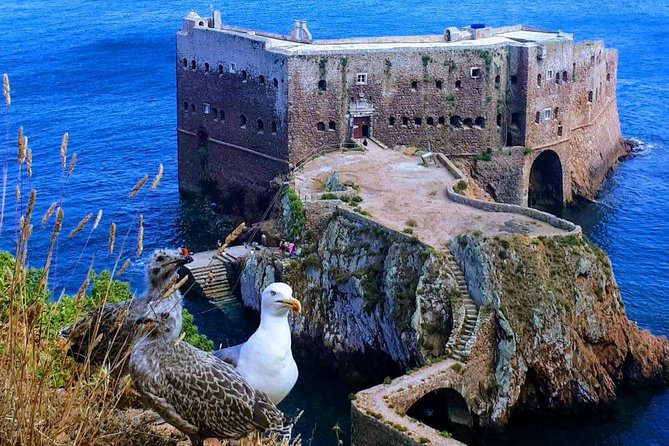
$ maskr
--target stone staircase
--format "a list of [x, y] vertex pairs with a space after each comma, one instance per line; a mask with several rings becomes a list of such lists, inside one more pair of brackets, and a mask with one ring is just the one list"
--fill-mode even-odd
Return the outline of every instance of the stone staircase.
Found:
[[466, 361], [469, 355], [471, 346], [475, 340], [474, 333], [478, 317], [478, 310], [475, 302], [471, 299], [462, 270], [448, 249], [443, 249], [443, 253], [450, 269], [454, 274], [462, 300], [462, 306], [465, 312], [461, 330], [453, 333], [446, 345], [446, 351], [447, 355], [454, 359], [462, 362]]
[[213, 302], [218, 306], [238, 304], [238, 300], [235, 296], [228, 280], [226, 264], [237, 262], [238, 258], [228, 253], [224, 252], [214, 256], [206, 265], [189, 268], [194, 279], [202, 289], [207, 299]]

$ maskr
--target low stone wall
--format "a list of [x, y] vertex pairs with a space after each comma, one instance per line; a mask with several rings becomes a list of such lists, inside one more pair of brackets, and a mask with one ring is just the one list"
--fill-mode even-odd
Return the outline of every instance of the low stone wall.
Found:
[[506, 212], [524, 215], [549, 224], [553, 226], [573, 234], [581, 233], [581, 227], [567, 220], [555, 216], [549, 213], [535, 209], [517, 205], [485, 201], [460, 195], [454, 191], [454, 187], [458, 182], [463, 181], [469, 183], [469, 179], [444, 155], [440, 153], [436, 155], [439, 161], [456, 179], [453, 183], [447, 186], [447, 195], [452, 201], [486, 211], [491, 212]]

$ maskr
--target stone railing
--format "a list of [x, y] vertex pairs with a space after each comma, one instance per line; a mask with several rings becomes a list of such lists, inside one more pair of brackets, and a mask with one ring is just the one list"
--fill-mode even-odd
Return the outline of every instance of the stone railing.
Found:
[[558, 217], [549, 213], [528, 207], [511, 204], [486, 201], [465, 196], [455, 192], [454, 188], [460, 181], [464, 181], [469, 185], [469, 180], [445, 155], [438, 153], [437, 158], [442, 165], [455, 177], [455, 181], [446, 188], [448, 198], [455, 202], [467, 205], [474, 208], [490, 212], [503, 212], [519, 214], [541, 221], [573, 234], [577, 234], [582, 232], [581, 227], [567, 220]]

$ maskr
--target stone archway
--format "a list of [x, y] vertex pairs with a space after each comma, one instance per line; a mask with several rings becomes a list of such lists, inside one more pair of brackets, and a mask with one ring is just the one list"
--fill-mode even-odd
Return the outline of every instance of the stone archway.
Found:
[[533, 162], [530, 171], [528, 190], [528, 206], [544, 210], [553, 210], [563, 206], [564, 200], [563, 167], [560, 159], [557, 153], [552, 150], [545, 150], [538, 155]]
[[474, 418], [467, 402], [461, 394], [455, 390], [450, 388], [439, 388], [427, 393], [413, 403], [406, 413], [409, 416], [423, 423], [440, 432], [446, 431], [450, 433], [455, 439], [463, 442], [470, 445], [474, 438], [474, 433], [473, 429], [475, 424]]

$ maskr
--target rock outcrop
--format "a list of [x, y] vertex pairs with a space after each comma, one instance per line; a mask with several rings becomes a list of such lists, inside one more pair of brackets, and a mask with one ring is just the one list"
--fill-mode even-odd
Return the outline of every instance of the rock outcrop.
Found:
[[541, 414], [573, 414], [597, 411], [611, 403], [623, 387], [650, 383], [669, 382], [669, 342], [639, 328], [626, 317], [623, 303], [607, 256], [581, 236], [534, 238], [519, 236], [491, 239], [469, 235], [460, 237], [452, 243], [452, 250], [463, 268], [472, 297], [478, 304], [494, 314], [496, 329], [479, 342], [490, 347], [474, 349], [468, 369], [484, 367], [489, 370], [465, 371], [481, 379], [477, 410], [482, 425], [502, 425], [509, 421], [511, 414], [526, 411]]
[[439, 253], [411, 237], [391, 230], [350, 212], [338, 211], [326, 223], [317, 243], [299, 259], [275, 261], [266, 253], [248, 259], [242, 273], [241, 288], [244, 304], [258, 309], [259, 295], [257, 290], [274, 280], [282, 279], [290, 283], [303, 304], [303, 313], [294, 320], [292, 326], [296, 343], [318, 353], [321, 359], [340, 369], [353, 370], [364, 380], [375, 379], [423, 364], [425, 360], [442, 355], [452, 327], [451, 297], [460, 295], [454, 277]]

